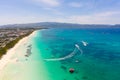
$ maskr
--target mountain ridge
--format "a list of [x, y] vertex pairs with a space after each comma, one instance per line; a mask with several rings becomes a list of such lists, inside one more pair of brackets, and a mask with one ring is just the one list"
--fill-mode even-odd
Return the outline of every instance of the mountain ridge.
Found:
[[95, 27], [101, 28], [102, 27], [120, 27], [120, 24], [110, 25], [112, 24], [79, 24], [75, 23], [77, 24], [73, 23], [66, 23], [52, 22], [39, 22], [37, 23], [33, 23], [19, 24], [11, 24], [5, 25], [1, 25], [0, 28], [15, 28], [13, 27], [22, 28], [30, 27], [28, 28], [39, 27], [37, 28], [42, 27], [46, 28], [55, 27], [53, 28], [57, 27], [61, 28], [62, 27], [71, 27], [69, 28], [76, 27], [84, 28], [88, 28], [92, 27], [90, 28]]

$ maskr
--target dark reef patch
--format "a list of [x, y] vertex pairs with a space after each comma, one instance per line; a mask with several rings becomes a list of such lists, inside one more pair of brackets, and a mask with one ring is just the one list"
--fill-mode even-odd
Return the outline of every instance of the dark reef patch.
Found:
[[67, 67], [62, 65], [61, 68], [65, 71], [67, 71]]
[[87, 76], [83, 76], [82, 79], [87, 80], [89, 78]]

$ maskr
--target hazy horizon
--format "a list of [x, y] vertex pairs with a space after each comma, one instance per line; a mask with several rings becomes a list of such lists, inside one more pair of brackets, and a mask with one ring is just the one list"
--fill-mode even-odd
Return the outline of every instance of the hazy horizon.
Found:
[[112, 0], [108, 1], [100, 0], [95, 1], [95, 0], [59, 0], [17, 0], [13, 1], [9, 0], [1, 0], [0, 3], [0, 25], [13, 24], [22, 24], [29, 23], [46, 22], [56, 22], [69, 23], [86, 24], [120, 24], [119, 17], [120, 19], [120, 1], [118, 0]]
[[26, 23], [17, 23], [5, 24], [0, 24], [0, 26], [4, 26], [15, 25], [22, 25], [31, 24], [44, 23], [51, 23], [64, 24], [74, 24], [77, 25], [75, 24], [82, 25], [120, 25], [120, 24], [91, 24], [93, 23], [89, 24], [84, 24], [76, 23], [72, 23], [68, 22], [70, 23], [66, 22], [34, 22], [28, 23], [30, 22]]

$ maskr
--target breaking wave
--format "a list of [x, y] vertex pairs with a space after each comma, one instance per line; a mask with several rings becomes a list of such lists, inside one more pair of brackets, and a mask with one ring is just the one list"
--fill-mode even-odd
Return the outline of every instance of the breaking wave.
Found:
[[82, 56], [83, 52], [79, 45], [75, 44], [75, 48], [74, 48], [73, 52], [72, 52], [68, 55], [64, 57], [58, 58], [46, 59], [43, 60], [47, 61], [58, 61], [67, 59], [73, 57], [79, 50]]

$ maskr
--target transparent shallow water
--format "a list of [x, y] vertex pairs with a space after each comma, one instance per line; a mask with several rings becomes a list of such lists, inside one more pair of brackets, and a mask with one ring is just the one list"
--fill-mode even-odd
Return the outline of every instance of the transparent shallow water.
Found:
[[[66, 28], [63, 29], [59, 28], [61, 29], [56, 28], [58, 29], [49, 29], [38, 31], [38, 35], [35, 40], [35, 43], [37, 47], [41, 53], [40, 57], [41, 56], [43, 60], [47, 70], [48, 76], [50, 80], [120, 80], [120, 75], [119, 77], [120, 71], [120, 29], [105, 28], [97, 29], [98, 28], [86, 29], [74, 28], [70, 29]], [[75, 44], [79, 45], [80, 49], [84, 52], [83, 53], [81, 56], [81, 52], [76, 49], [75, 53], [72, 57], [62, 60], [53, 60], [45, 61], [45, 59], [56, 59], [63, 58], [71, 53], [75, 48]], [[71, 74], [69, 71], [70, 68], [74, 68], [75, 70], [75, 72]], [[86, 45], [85, 47], [81, 41], [84, 41], [88, 43], [87, 47]]]
[[[69, 29], [67, 28], [52, 28], [54, 29], [49, 29], [39, 30], [35, 32], [35, 35], [30, 37], [26, 42], [22, 44], [17, 48], [16, 47], [15, 55], [11, 58], [19, 60], [15, 61], [16, 62], [10, 61], [5, 67], [1, 73], [3, 74], [1, 75], [0, 76], [0, 80], [34, 80], [84, 80], [120, 80], [120, 75], [119, 77], [120, 71], [120, 28], [99, 28], [101, 29], [95, 28], [86, 28], [88, 29], [74, 28]], [[28, 47], [28, 45], [32, 45], [31, 53], [32, 53], [29, 57], [25, 57], [26, 51]], [[74, 68], [74, 73], [70, 73], [69, 70], [70, 68]], [[83, 41], [88, 43], [87, 47], [83, 45]], [[75, 47], [76, 43], [79, 47], [80, 48]], [[81, 55], [81, 51], [83, 52]]]

